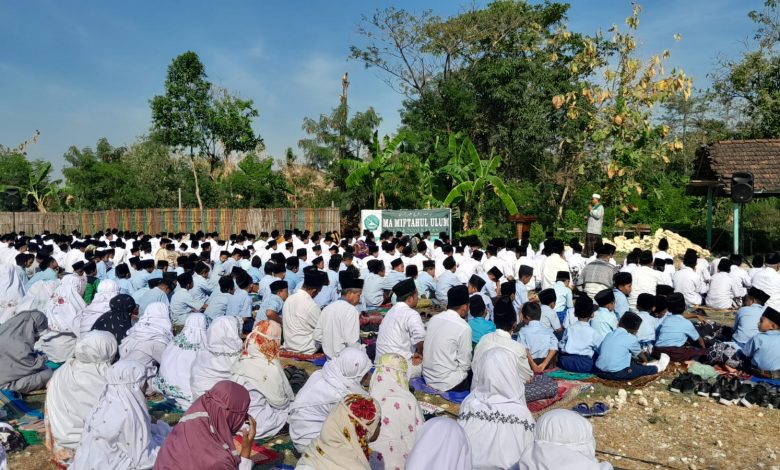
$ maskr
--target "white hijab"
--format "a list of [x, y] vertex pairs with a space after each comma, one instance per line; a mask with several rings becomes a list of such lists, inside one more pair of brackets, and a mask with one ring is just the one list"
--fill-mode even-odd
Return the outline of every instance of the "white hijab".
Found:
[[120, 360], [109, 369], [106, 376], [106, 384], [103, 389], [101, 395], [86, 422], [81, 442], [70, 470], [81, 470], [108, 469], [114, 470], [151, 469], [162, 442], [153, 432], [144, 394], [141, 388], [146, 378], [146, 369], [143, 364], [133, 361]]
[[16, 306], [23, 298], [25, 294], [24, 287], [16, 273], [15, 266], [11, 264], [0, 264], [0, 325], [8, 320], [16, 311]]
[[[77, 324], [74, 332], [74, 324], [86, 305], [78, 290], [79, 281], [77, 276], [69, 275], [62, 278], [44, 312], [47, 318], [49, 331], [63, 333], [74, 333], [79, 330]], [[35, 286], [43, 283], [36, 283]]]
[[155, 386], [167, 397], [175, 399], [177, 403], [185, 409], [192, 403], [192, 396], [190, 387], [191, 369], [198, 353], [206, 347], [207, 320], [204, 314], [195, 312], [188, 315], [182, 330], [166, 348], [162, 356], [158, 375], [154, 382]]
[[527, 470], [612, 470], [612, 465], [607, 462], [598, 462], [595, 456], [596, 444], [593, 436], [591, 424], [585, 418], [570, 410], [558, 409], [546, 413], [537, 421], [535, 431], [535, 443], [524, 451], [517, 465], [512, 468]]
[[34, 311], [46, 312], [47, 307], [54, 296], [57, 288], [61, 282], [52, 280], [53, 281], [40, 281], [32, 285], [21, 302], [16, 305], [16, 313], [27, 311]]
[[349, 393], [367, 395], [360, 382], [371, 367], [371, 362], [363, 349], [356, 347], [346, 347], [338, 357], [327, 361], [321, 370], [315, 371], [299, 392], [292, 406], [293, 410], [317, 405], [338, 403]]
[[165, 347], [173, 340], [172, 325], [168, 311], [168, 305], [161, 303], [151, 303], [144, 314], [133, 327], [129, 329], [119, 348], [121, 359], [131, 359], [145, 362], [151, 378], [154, 373], [154, 363], [160, 360]]
[[505, 348], [493, 348], [484, 353], [478, 361], [472, 364], [474, 375], [471, 392], [461, 405], [458, 422], [464, 429], [470, 441], [475, 470], [506, 469], [518, 461], [523, 451], [533, 443], [534, 420], [525, 402], [523, 381], [517, 373], [518, 368], [517, 357]]
[[221, 316], [214, 320], [207, 330], [206, 348], [198, 352], [196, 360], [192, 366], [190, 384], [193, 401], [212, 388], [218, 381], [230, 379], [232, 367], [238, 359], [243, 347], [243, 343], [240, 337], [241, 318], [233, 316]]
[[110, 310], [110, 300], [114, 297], [119, 294], [119, 288], [117, 283], [111, 279], [101, 280], [98, 286], [97, 291], [95, 296], [91, 303], [82, 310], [79, 319], [79, 329], [75, 332], [77, 335], [86, 333], [91, 330], [98, 318]]
[[[454, 420], [444, 417], [437, 417], [428, 421], [423, 425], [418, 433], [415, 445], [408, 457], [406, 463], [406, 470], [425, 470], [436, 469], [459, 470], [472, 470], [472, 458], [468, 439], [464, 431]], [[490, 443], [486, 441], [481, 445], [489, 445]]]
[[[117, 342], [112, 334], [104, 331], [94, 331], [86, 334], [79, 339], [75, 347], [75, 357], [69, 360], [55, 371], [47, 387], [46, 406], [46, 419], [55, 448], [76, 449], [80, 442], [85, 420], [96, 403], [106, 382], [106, 374], [117, 351]], [[43, 282], [32, 285], [33, 289]]]

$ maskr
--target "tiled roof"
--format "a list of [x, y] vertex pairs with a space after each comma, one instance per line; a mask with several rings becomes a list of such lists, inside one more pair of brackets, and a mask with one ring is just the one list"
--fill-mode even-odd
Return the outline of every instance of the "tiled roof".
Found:
[[762, 139], [758, 140], [735, 140], [721, 141], [699, 149], [694, 166], [694, 180], [702, 180], [717, 181], [721, 183], [726, 193], [730, 194], [731, 175], [735, 172], [752, 172], [754, 179], [754, 187], [757, 194], [763, 193], [768, 194], [772, 193], [780, 194], [780, 139]]

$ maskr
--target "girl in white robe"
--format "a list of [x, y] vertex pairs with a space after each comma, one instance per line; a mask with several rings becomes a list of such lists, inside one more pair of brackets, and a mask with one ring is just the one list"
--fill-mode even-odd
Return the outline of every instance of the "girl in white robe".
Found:
[[[73, 357], [73, 352], [76, 342], [76, 331], [78, 331], [78, 317], [86, 306], [86, 304], [78, 290], [80, 283], [79, 278], [73, 274], [63, 277], [43, 312], [47, 316], [48, 330], [41, 338], [36, 346], [38, 350], [46, 354], [50, 361], [61, 363]], [[37, 289], [44, 281], [31, 285], [31, 291]]]
[[25, 295], [24, 287], [16, 273], [15, 266], [10, 264], [0, 264], [0, 325], [8, 320], [15, 313], [17, 304], [22, 300]]
[[144, 364], [134, 361], [120, 360], [109, 369], [106, 375], [106, 383], [97, 403], [86, 420], [83, 434], [72, 465], [69, 470], [143, 470], [153, 468], [157, 453], [170, 429], [163, 421], [152, 425], [143, 390], [147, 372]]
[[[117, 351], [117, 342], [112, 334], [104, 331], [94, 331], [86, 334], [79, 339], [74, 350], [75, 356], [56, 370], [47, 387], [46, 406], [46, 447], [54, 453], [55, 459], [61, 463], [70, 459], [80, 443], [85, 420], [96, 403], [106, 383], [106, 374]], [[32, 285], [33, 289], [43, 282]]]
[[299, 392], [292, 405], [288, 420], [290, 427], [290, 435], [295, 447], [299, 452], [303, 452], [312, 440], [320, 434], [323, 424], [330, 413], [332, 408], [349, 393], [367, 395], [361, 384], [362, 379], [371, 368], [371, 362], [363, 349], [356, 347], [347, 347], [340, 353], [339, 357], [327, 361], [321, 370], [315, 371]]
[[156, 367], [160, 362], [166, 347], [173, 340], [172, 327], [167, 305], [162, 303], [152, 303], [147, 308], [146, 312], [128, 332], [119, 347], [120, 358], [124, 360], [130, 360], [142, 363], [149, 372], [149, 377], [153, 377], [156, 371]]
[[596, 445], [591, 426], [587, 419], [570, 410], [559, 409], [548, 412], [541, 416], [536, 425], [534, 433], [536, 441], [524, 451], [518, 463], [511, 468], [526, 470], [610, 470], [614, 467], [608, 462], [600, 462], [595, 458]]
[[471, 392], [461, 405], [458, 422], [464, 429], [471, 444], [474, 468], [478, 470], [503, 470], [517, 462], [524, 450], [532, 444], [534, 439], [534, 419], [525, 402], [525, 393], [523, 381], [517, 373], [517, 357], [505, 348], [494, 348], [487, 351], [477, 362], [472, 364], [474, 375]]
[[242, 318], [231, 316], [222, 316], [213, 321], [207, 330], [206, 343], [206, 348], [198, 352], [196, 359], [192, 366], [190, 384], [193, 402], [218, 382], [224, 380], [230, 380], [232, 367], [237, 361], [243, 349], [243, 343], [240, 337]]
[[[427, 470], [436, 469], [459, 470], [472, 470], [472, 456], [469, 441], [462, 427], [458, 425], [456, 421], [446, 417], [438, 417], [427, 421], [420, 429], [414, 446], [406, 462], [406, 470]], [[491, 443], [487, 440], [481, 445], [488, 445]]]
[[86, 333], [91, 330], [94, 324], [102, 315], [111, 310], [110, 305], [110, 300], [114, 297], [119, 294], [119, 286], [115, 281], [108, 279], [100, 281], [95, 296], [91, 303], [83, 309], [78, 319], [78, 323], [79, 329], [75, 332], [77, 335]]
[[250, 395], [250, 403], [249, 412], [257, 423], [256, 438], [274, 437], [286, 423], [294, 394], [279, 359], [279, 351], [281, 347], [281, 327], [277, 322], [270, 320], [262, 320], [256, 324], [253, 330], [247, 337], [243, 351], [239, 360], [233, 367], [233, 381], [245, 387]]
[[156, 389], [163, 393], [167, 398], [175, 400], [179, 408], [186, 410], [191, 404], [193, 400], [190, 386], [191, 370], [198, 353], [206, 347], [207, 320], [204, 314], [195, 312], [188, 315], [182, 330], [167, 347], [163, 353], [158, 374], [152, 383]]

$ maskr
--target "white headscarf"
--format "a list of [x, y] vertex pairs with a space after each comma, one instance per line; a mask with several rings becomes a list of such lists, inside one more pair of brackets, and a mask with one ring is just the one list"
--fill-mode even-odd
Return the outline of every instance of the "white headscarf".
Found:
[[86, 333], [91, 330], [98, 318], [110, 310], [110, 300], [114, 297], [119, 294], [119, 288], [117, 283], [111, 279], [101, 280], [98, 286], [97, 291], [95, 296], [91, 303], [83, 309], [79, 318], [79, 329], [75, 332], [77, 335]]
[[[76, 344], [74, 357], [57, 369], [47, 387], [46, 406], [47, 431], [50, 431], [55, 452], [58, 448], [76, 449], [81, 439], [85, 420], [96, 403], [106, 382], [106, 374], [117, 351], [117, 342], [112, 334], [104, 331], [93, 331], [82, 336]], [[43, 282], [33, 284], [33, 288]]]
[[[389, 353], [379, 357], [376, 363], [374, 372], [371, 378], [370, 394], [380, 405], [382, 418], [379, 438], [369, 445], [375, 453], [381, 454], [385, 469], [404, 468], [406, 459], [415, 442], [417, 434], [424, 421], [422, 411], [415, 397], [409, 390], [407, 362], [404, 357], [394, 353]], [[372, 459], [378, 459], [379, 456], [372, 455]]]
[[167, 397], [175, 399], [178, 405], [185, 409], [193, 402], [190, 387], [191, 369], [199, 351], [203, 350], [206, 346], [207, 320], [203, 313], [192, 313], [187, 316], [183, 329], [166, 348], [161, 359], [158, 376], [154, 381], [154, 386]]
[[535, 433], [535, 443], [524, 451], [516, 468], [531, 470], [612, 470], [612, 465], [607, 462], [599, 463], [595, 456], [596, 446], [591, 424], [585, 418], [570, 410], [559, 409], [546, 412], [536, 423]]
[[[74, 329], [74, 324], [86, 305], [78, 290], [79, 281], [77, 276], [69, 275], [63, 278], [54, 293], [44, 311], [46, 315], [48, 323], [48, 330], [63, 333], [73, 333], [78, 330], [78, 326]], [[36, 283], [33, 287], [41, 283]]]
[[16, 311], [16, 306], [23, 298], [25, 294], [24, 287], [20, 281], [16, 273], [15, 266], [10, 264], [0, 264], [0, 325], [8, 320]]
[[172, 325], [168, 311], [168, 305], [161, 303], [151, 303], [144, 314], [133, 327], [129, 329], [119, 348], [121, 359], [130, 359], [145, 363], [151, 378], [154, 374], [154, 363], [160, 361], [162, 354], [169, 343], [173, 340]]
[[212, 322], [207, 331], [206, 348], [198, 352], [196, 360], [192, 366], [190, 384], [193, 401], [212, 388], [218, 381], [230, 379], [232, 367], [238, 359], [243, 347], [243, 343], [240, 337], [241, 318], [232, 316], [221, 316]]
[[[464, 431], [454, 420], [444, 417], [437, 417], [426, 422], [421, 428], [417, 436], [417, 440], [406, 462], [406, 470], [425, 470], [436, 469], [459, 470], [472, 470], [472, 458], [468, 439]], [[490, 446], [490, 442], [486, 441], [482, 445]]]
[[22, 301], [17, 304], [16, 309], [16, 313], [35, 310], [40, 311], [45, 313], [47, 307], [54, 296], [57, 288], [61, 282], [51, 280], [53, 281], [39, 281], [30, 287]]
[[523, 381], [517, 373], [518, 367], [516, 355], [503, 348], [492, 348], [480, 357], [478, 361], [472, 364], [474, 375], [471, 392], [461, 405], [458, 423], [463, 427], [470, 441], [475, 469], [505, 469], [517, 462], [523, 451], [533, 443], [534, 420], [525, 402]]
[[144, 394], [141, 388], [146, 378], [146, 369], [143, 364], [133, 361], [120, 360], [109, 369], [106, 376], [106, 383], [96, 405], [87, 419], [81, 442], [70, 469], [77, 470], [112, 469], [116, 470], [133, 469], [148, 469], [152, 468], [163, 437], [154, 434]]

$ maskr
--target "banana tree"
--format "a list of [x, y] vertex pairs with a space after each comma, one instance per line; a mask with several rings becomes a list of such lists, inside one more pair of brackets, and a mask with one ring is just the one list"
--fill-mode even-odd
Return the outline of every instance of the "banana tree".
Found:
[[482, 207], [485, 201], [485, 196], [488, 191], [492, 191], [502, 202], [504, 206], [511, 215], [517, 214], [518, 209], [503, 180], [497, 173], [501, 163], [501, 157], [492, 152], [486, 160], [481, 160], [473, 143], [468, 137], [464, 137], [458, 146], [459, 134], [450, 134], [447, 150], [449, 157], [449, 161], [440, 171], [450, 176], [454, 185], [443, 201], [443, 205], [448, 206], [454, 203], [459, 203], [462, 216], [463, 231], [469, 231], [473, 212], [479, 216], [477, 230], [481, 229], [483, 225]]
[[406, 139], [405, 133], [401, 132], [392, 139], [386, 136], [380, 141], [378, 133], [374, 132], [372, 143], [369, 148], [370, 160], [345, 159], [340, 161], [349, 173], [346, 179], [346, 187], [350, 189], [358, 187], [369, 187], [371, 191], [373, 208], [384, 208], [384, 193], [383, 186], [390, 175], [394, 175], [403, 170], [403, 164], [394, 157]]
[[59, 196], [62, 190], [60, 186], [60, 180], [49, 181], [49, 177], [52, 170], [52, 166], [50, 162], [35, 161], [31, 166], [28, 183], [24, 186], [16, 188], [23, 194], [27, 200], [31, 200], [39, 212], [48, 212], [48, 208]]

